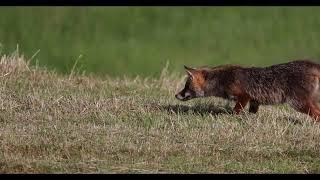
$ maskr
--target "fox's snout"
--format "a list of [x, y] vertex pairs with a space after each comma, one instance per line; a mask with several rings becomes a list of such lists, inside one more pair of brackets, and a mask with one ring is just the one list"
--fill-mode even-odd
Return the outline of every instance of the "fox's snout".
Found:
[[180, 95], [179, 93], [174, 96], [179, 100], [183, 100], [184, 99], [182, 95], [181, 97], [181, 93]]
[[190, 93], [180, 93], [182, 92], [178, 93], [174, 96], [179, 100], [184, 101], [188, 100], [192, 98]]

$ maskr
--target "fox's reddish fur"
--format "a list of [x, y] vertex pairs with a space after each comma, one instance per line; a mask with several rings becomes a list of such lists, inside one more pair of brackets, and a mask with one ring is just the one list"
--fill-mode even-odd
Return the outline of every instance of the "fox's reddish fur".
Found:
[[287, 103], [293, 107], [296, 110], [303, 113], [308, 114], [316, 120], [320, 119], [320, 109], [317, 104], [317, 100], [319, 93], [320, 65], [316, 63], [306, 60], [299, 60], [267, 67], [244, 67], [236, 65], [226, 65], [210, 68], [199, 68], [197, 69], [185, 67], [189, 75], [188, 79], [183, 90], [176, 95], [177, 98], [181, 100], [188, 100], [194, 98], [200, 97], [215, 96], [233, 100], [235, 100], [236, 104], [233, 111], [238, 114], [243, 110], [248, 103], [250, 103], [249, 112], [254, 113], [258, 111], [259, 105], [270, 105], [274, 104]]

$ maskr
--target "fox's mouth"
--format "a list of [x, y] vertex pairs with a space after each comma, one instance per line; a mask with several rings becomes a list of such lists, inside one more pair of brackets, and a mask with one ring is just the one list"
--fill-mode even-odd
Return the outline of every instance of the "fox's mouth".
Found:
[[192, 97], [190, 96], [186, 96], [184, 97], [179, 94], [176, 94], [175, 96], [178, 100], [182, 101], [186, 101], [192, 99]]

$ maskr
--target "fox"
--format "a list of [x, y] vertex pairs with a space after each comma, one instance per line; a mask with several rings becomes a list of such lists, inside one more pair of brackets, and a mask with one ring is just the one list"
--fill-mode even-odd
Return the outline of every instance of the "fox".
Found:
[[320, 109], [317, 103], [319, 95], [320, 65], [312, 60], [306, 60], [296, 60], [284, 63], [263, 67], [245, 66], [229, 64], [212, 67], [206, 67], [192, 68], [184, 65], [187, 76], [184, 88], [174, 96], [181, 101], [186, 101], [197, 98], [213, 96], [218, 97], [236, 102], [232, 112], [237, 115], [244, 111], [245, 107], [249, 102], [249, 113], [257, 113], [260, 105], [269, 105], [282, 104], [286, 103], [295, 110], [301, 113], [307, 114], [313, 118], [316, 122], [319, 122], [320, 113]]

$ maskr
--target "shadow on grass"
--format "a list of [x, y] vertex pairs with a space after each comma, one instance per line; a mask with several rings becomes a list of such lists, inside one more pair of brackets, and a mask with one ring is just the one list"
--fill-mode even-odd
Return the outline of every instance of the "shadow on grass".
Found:
[[[227, 114], [233, 114], [232, 109], [232, 107], [227, 104], [224, 106], [219, 106], [212, 104], [197, 104], [193, 106], [184, 105], [178, 104], [174, 105], [159, 105], [158, 108], [163, 111], [167, 111], [168, 113], [183, 114], [192, 114], [205, 115], [212, 114], [210, 115]], [[281, 116], [276, 119], [287, 121], [292, 123], [295, 125], [300, 125], [302, 124], [301, 119], [295, 117], [285, 116]]]
[[181, 105], [179, 104], [177, 105], [160, 105], [160, 110], [164, 110], [168, 112], [169, 113], [183, 114], [187, 114], [191, 113], [201, 115], [205, 115], [212, 114], [210, 115], [227, 114], [232, 114], [232, 108], [229, 106], [217, 106], [213, 104], [198, 104], [194, 106]]
[[302, 123], [301, 119], [295, 117], [291, 117], [287, 116], [288, 117], [280, 117], [277, 119], [282, 120], [283, 120], [293, 123], [295, 125], [302, 125]]

